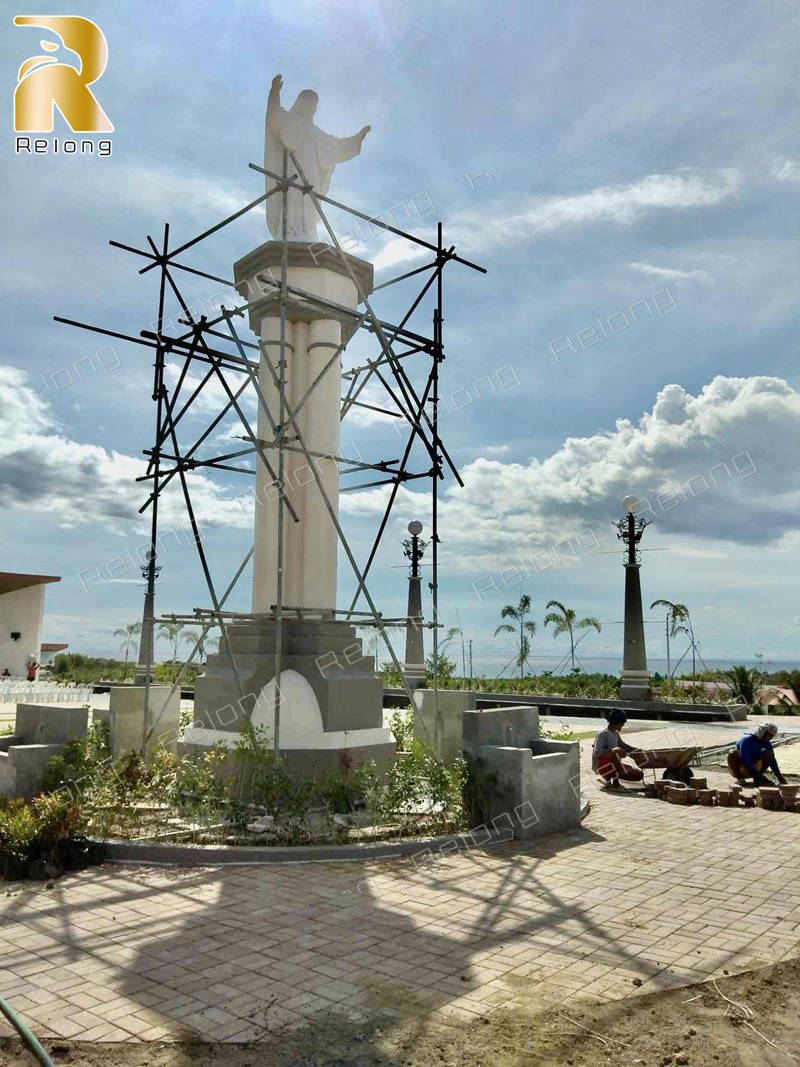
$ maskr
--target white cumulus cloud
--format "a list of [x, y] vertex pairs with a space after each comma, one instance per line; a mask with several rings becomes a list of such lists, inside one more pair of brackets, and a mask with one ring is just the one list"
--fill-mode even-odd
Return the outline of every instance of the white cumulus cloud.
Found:
[[[634, 422], [621, 417], [613, 428], [583, 437], [568, 437], [552, 455], [514, 464], [483, 455], [461, 469], [465, 487], [450, 486], [443, 495], [440, 510], [441, 526], [453, 567], [490, 569], [513, 564], [524, 556], [582, 532], [584, 545], [609, 536], [610, 523], [621, 515], [621, 499], [631, 493], [642, 500], [640, 512], [662, 532], [716, 544], [723, 541], [749, 545], [779, 541], [800, 526], [800, 471], [785, 459], [800, 449], [800, 394], [782, 379], [764, 376], [737, 378], [717, 376], [694, 396], [676, 383], [661, 388], [651, 409]], [[347, 508], [362, 515], [381, 513], [387, 495], [381, 490], [349, 497]], [[409, 494], [422, 506], [423, 494]]]
[[[47, 405], [28, 385], [26, 371], [9, 366], [0, 366], [0, 490], [6, 511], [17, 508], [48, 515], [59, 526], [69, 527], [94, 522], [105, 522], [112, 528], [122, 523], [148, 521], [138, 514], [138, 508], [144, 501], [149, 483], [137, 483], [135, 479], [146, 472], [145, 461], [96, 444], [73, 441], [63, 433]], [[253, 517], [239, 506], [231, 507], [231, 494], [202, 474], [188, 473], [186, 477], [192, 496], [192, 502], [201, 525], [249, 528]], [[179, 526], [187, 521], [178, 479], [174, 478], [162, 496], [160, 516], [167, 525]]]

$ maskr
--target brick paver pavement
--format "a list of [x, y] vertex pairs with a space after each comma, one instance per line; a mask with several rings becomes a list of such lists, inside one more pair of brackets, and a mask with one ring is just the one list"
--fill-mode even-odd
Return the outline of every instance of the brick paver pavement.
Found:
[[[51, 887], [25, 883], [0, 890], [0, 991], [42, 1035], [102, 1041], [137, 1041], [192, 1035], [220, 1041], [241, 1041], [306, 1022], [319, 1012], [338, 1011], [359, 1019], [378, 1010], [457, 1021], [509, 1006], [533, 1011], [570, 998], [612, 999], [674, 986], [800, 954], [800, 814], [743, 809], [680, 807], [634, 795], [601, 792], [588, 771], [585, 780], [594, 807], [580, 829], [529, 845], [508, 844], [445, 856], [416, 866], [408, 861], [182, 869], [109, 865], [64, 877]], [[639, 734], [652, 745], [658, 734]]]

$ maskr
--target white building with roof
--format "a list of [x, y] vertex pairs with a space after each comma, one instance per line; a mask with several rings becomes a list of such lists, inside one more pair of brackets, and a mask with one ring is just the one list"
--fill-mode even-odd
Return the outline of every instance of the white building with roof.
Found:
[[41, 638], [45, 590], [47, 584], [61, 581], [60, 577], [55, 576], [0, 572], [0, 676], [7, 670], [11, 677], [26, 678], [28, 663], [35, 659], [38, 663], [41, 652]]

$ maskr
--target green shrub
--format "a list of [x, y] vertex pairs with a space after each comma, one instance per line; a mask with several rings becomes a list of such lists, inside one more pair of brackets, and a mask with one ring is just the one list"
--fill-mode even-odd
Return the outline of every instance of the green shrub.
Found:
[[337, 771], [330, 771], [320, 777], [315, 783], [315, 801], [333, 814], [350, 814], [364, 806], [364, 773], [359, 774], [360, 767], [353, 772], [341, 770]]
[[227, 750], [221, 747], [215, 746], [204, 753], [178, 759], [171, 757], [170, 773], [165, 772], [166, 798], [185, 813], [200, 814], [209, 813], [219, 809], [224, 805], [226, 794], [225, 784], [220, 771], [227, 758]]
[[98, 722], [90, 725], [85, 739], [72, 739], [64, 747], [61, 753], [53, 757], [48, 761], [43, 775], [41, 788], [44, 793], [56, 792], [61, 789], [66, 789], [74, 794], [76, 789], [83, 791], [87, 784], [87, 779], [97, 771], [98, 767], [108, 763], [110, 759], [110, 744], [108, 723]]
[[413, 737], [414, 723], [414, 713], [411, 708], [395, 711], [389, 718], [389, 727], [395, 739], [399, 751], [408, 751]]
[[463, 819], [463, 802], [462, 793], [466, 768], [463, 759], [459, 757], [452, 768], [447, 768], [435, 755], [430, 747], [417, 738], [410, 740], [408, 751], [398, 754], [398, 759], [382, 773], [362, 771], [362, 782], [366, 805], [379, 822], [413, 821], [421, 815], [429, 815], [439, 824], [461, 823]]
[[294, 783], [285, 768], [283, 759], [275, 749], [264, 727], [256, 727], [244, 720], [241, 724], [241, 734], [235, 745], [236, 763], [233, 778], [233, 796], [240, 802], [263, 807], [267, 814], [275, 816], [292, 807]]
[[197, 677], [204, 672], [205, 668], [203, 664], [192, 663], [185, 667], [182, 661], [169, 661], [152, 665], [152, 681], [157, 684], [174, 684], [180, 674], [181, 680], [181, 686], [193, 686]]
[[[621, 680], [618, 676], [598, 673], [590, 674], [579, 673], [567, 676], [556, 676], [547, 670], [538, 676], [528, 676], [524, 678], [502, 678], [498, 679], [476, 678], [467, 679], [453, 676], [443, 676], [439, 678], [439, 689], [472, 689], [477, 692], [505, 694], [538, 695], [549, 695], [587, 699], [618, 699]], [[383, 684], [388, 687], [402, 686], [402, 681], [389, 671], [382, 670]]]
[[19, 859], [25, 859], [28, 855], [33, 841], [37, 834], [38, 826], [34, 813], [30, 807], [23, 802], [21, 806], [0, 811], [0, 849]]
[[124, 661], [114, 659], [89, 657], [79, 653], [61, 653], [56, 656], [50, 673], [53, 680], [64, 682], [73, 682], [77, 684], [89, 684], [104, 681], [124, 681], [130, 670], [130, 664], [126, 665]]
[[560, 740], [565, 741], [578, 739], [578, 735], [567, 724], [562, 722], [555, 726], [540, 725], [539, 730], [539, 734], [540, 738], [550, 740]]
[[30, 806], [37, 824], [37, 841], [43, 845], [53, 847], [58, 841], [76, 834], [82, 825], [82, 814], [78, 805], [59, 795], [43, 794], [33, 798]]
[[3, 798], [0, 804], [0, 850], [20, 860], [31, 858], [40, 855], [47, 858], [51, 857], [57, 844], [75, 834], [82, 826], [82, 816], [78, 806], [61, 797], [50, 795], [39, 795], [29, 804], [23, 800]]
[[[146, 760], [137, 752], [126, 753], [117, 759], [110, 758], [106, 726], [93, 726], [84, 741], [73, 741], [46, 767], [46, 787], [55, 795], [42, 801], [39, 823], [51, 825], [50, 837], [60, 832], [58, 819], [76, 819], [78, 808], [64, 809], [63, 789], [80, 795], [82, 816], [88, 832], [107, 837], [191, 836], [193, 840], [207, 841], [210, 833], [239, 834], [256, 816], [272, 815], [279, 840], [295, 843], [308, 839], [307, 818], [312, 809], [337, 832], [348, 833], [332, 816], [367, 809], [373, 824], [391, 824], [393, 833], [462, 827], [466, 823], [463, 792], [467, 776], [466, 764], [460, 757], [451, 768], [443, 765], [430, 747], [412, 736], [409, 710], [394, 715], [394, 726], [407, 750], [389, 767], [379, 770], [373, 762], [331, 770], [309, 782], [289, 773], [284, 758], [275, 751], [266, 730], [244, 721], [234, 749], [216, 748], [182, 759], [158, 748]], [[9, 831], [13, 839], [22, 838], [30, 816], [16, 806], [7, 814], [7, 820], [17, 819]]]
[[[57, 682], [72, 682], [78, 684], [90, 684], [108, 681], [123, 682], [130, 679], [133, 663], [111, 658], [91, 657], [78, 653], [60, 653], [55, 657], [53, 665], [50, 670], [50, 677]], [[183, 665], [181, 662], [166, 661], [168, 662], [152, 664], [152, 677], [154, 682], [160, 684], [170, 684], [175, 681]], [[197, 676], [205, 670], [201, 664], [192, 663], [185, 670], [181, 679], [182, 685], [193, 685]]]
[[751, 707], [755, 702], [755, 693], [762, 683], [763, 674], [756, 668], [749, 668], [743, 664], [739, 664], [720, 672], [720, 678], [730, 686], [733, 696]]

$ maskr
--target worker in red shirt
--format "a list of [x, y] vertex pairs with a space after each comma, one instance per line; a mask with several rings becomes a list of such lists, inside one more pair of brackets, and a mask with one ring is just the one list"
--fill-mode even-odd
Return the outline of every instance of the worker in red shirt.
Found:
[[30, 682], [36, 681], [37, 673], [40, 665], [35, 659], [27, 666], [27, 680]]
[[592, 767], [609, 789], [621, 789], [620, 781], [643, 781], [643, 771], [629, 762], [622, 761], [625, 756], [639, 750], [627, 744], [620, 736], [620, 732], [628, 717], [622, 709], [611, 709], [607, 715], [608, 726], [597, 735], [593, 748]]

